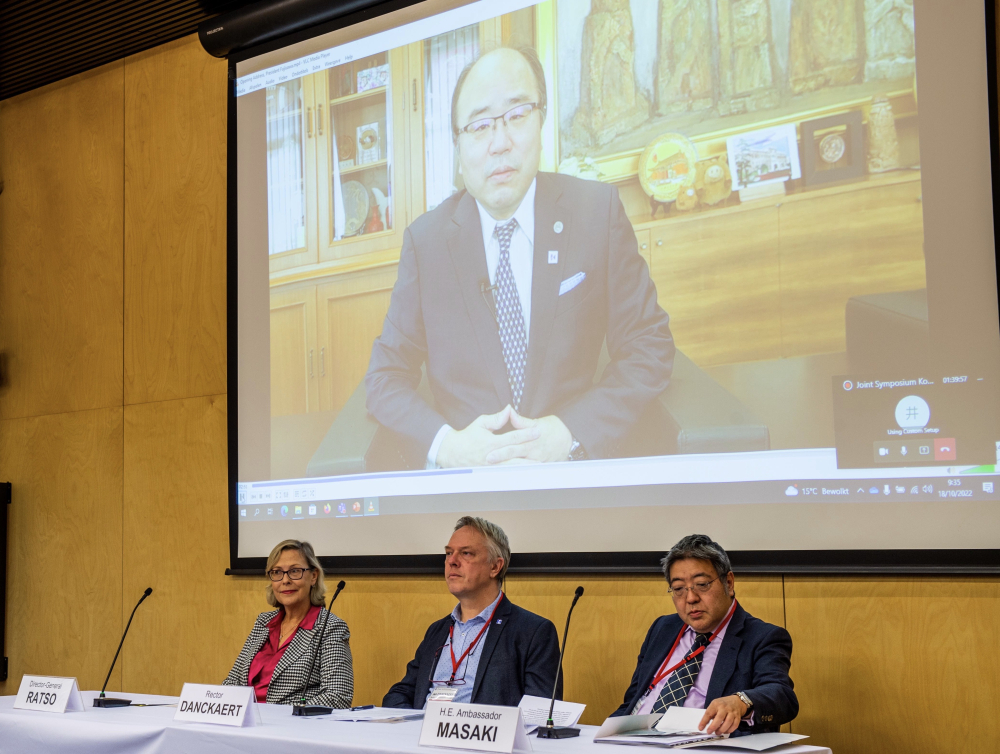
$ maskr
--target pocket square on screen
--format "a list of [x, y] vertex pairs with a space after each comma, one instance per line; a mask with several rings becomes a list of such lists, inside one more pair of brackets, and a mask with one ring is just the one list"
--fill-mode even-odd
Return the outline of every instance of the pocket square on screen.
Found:
[[586, 274], [585, 272], [581, 271], [561, 282], [559, 290], [559, 297], [572, 290], [585, 280]]

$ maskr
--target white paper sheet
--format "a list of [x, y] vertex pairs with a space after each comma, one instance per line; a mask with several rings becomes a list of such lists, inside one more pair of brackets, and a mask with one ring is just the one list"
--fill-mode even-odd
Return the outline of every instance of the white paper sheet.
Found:
[[[518, 704], [526, 728], [531, 729], [546, 725], [551, 701], [550, 699], [529, 695], [524, 695]], [[566, 727], [576, 725], [587, 705], [557, 700], [553, 710], [552, 717], [554, 725], [558, 727]]]
[[730, 738], [724, 741], [717, 741], [692, 744], [684, 748], [694, 748], [711, 750], [716, 749], [720, 751], [736, 749], [755, 751], [765, 751], [771, 748], [808, 738], [809, 736], [777, 732], [779, 733], [766, 733]]

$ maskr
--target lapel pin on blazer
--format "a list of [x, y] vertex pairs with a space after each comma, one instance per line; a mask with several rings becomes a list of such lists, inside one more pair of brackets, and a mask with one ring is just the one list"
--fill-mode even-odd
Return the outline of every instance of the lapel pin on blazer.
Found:
[[560, 234], [564, 228], [564, 224], [560, 221], [556, 221], [554, 224], [553, 229], [556, 234]]

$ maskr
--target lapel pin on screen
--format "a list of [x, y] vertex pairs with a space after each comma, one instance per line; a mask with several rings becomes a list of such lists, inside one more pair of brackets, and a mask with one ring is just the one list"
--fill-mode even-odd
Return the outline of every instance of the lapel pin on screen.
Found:
[[334, 708], [318, 705], [306, 705], [306, 692], [315, 664], [317, 653], [317, 648], [322, 642], [326, 627], [329, 620], [329, 616], [332, 612], [332, 606], [340, 593], [346, 587], [346, 582], [341, 580], [338, 584], [335, 592], [329, 603], [329, 607], [317, 640], [313, 646], [313, 656], [309, 671], [305, 678], [302, 697], [299, 704], [293, 705], [292, 716], [313, 716], [331, 714]]
[[119, 698], [109, 698], [105, 697], [105, 690], [125, 639], [136, 611], [142, 603], [152, 592], [152, 588], [147, 588], [138, 602], [133, 609], [110, 668], [106, 679], [99, 696], [94, 699], [93, 706], [107, 708], [131, 706], [131, 700]]
[[578, 586], [575, 591], [575, 595], [568, 613], [555, 681], [553, 689], [548, 718], [545, 726], [537, 728], [537, 738], [550, 738], [559, 739], [580, 736], [580, 729], [575, 727], [556, 727], [552, 718], [559, 679], [562, 672], [562, 660], [566, 645], [571, 615], [577, 602], [584, 592], [583, 586]]

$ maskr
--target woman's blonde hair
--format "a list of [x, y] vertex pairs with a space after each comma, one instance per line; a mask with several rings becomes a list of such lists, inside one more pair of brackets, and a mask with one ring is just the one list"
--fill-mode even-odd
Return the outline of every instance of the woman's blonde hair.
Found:
[[[310, 601], [312, 605], [321, 606], [325, 604], [325, 597], [326, 589], [323, 569], [310, 543], [292, 539], [288, 539], [277, 544], [273, 549], [268, 557], [265, 574], [275, 567], [275, 564], [285, 550], [296, 550], [301, 552], [309, 567], [317, 573], [317, 580], [312, 586], [310, 592]], [[268, 579], [265, 591], [266, 601], [273, 607], [281, 607], [273, 592], [273, 583]]]

